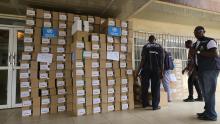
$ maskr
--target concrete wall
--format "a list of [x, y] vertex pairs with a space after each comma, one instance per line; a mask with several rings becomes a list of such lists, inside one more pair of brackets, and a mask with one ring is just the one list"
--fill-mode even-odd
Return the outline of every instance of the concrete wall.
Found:
[[[147, 20], [137, 19], [138, 18], [133, 18], [129, 20], [133, 22], [133, 27], [134, 31], [154, 32], [159, 33], [167, 33], [175, 35], [188, 36], [194, 36], [193, 33], [194, 29], [196, 25], [191, 25], [193, 26], [187, 25], [175, 24], [163, 22]], [[206, 36], [211, 37], [218, 39], [220, 39], [220, 29], [213, 29], [204, 26], [206, 30]]]

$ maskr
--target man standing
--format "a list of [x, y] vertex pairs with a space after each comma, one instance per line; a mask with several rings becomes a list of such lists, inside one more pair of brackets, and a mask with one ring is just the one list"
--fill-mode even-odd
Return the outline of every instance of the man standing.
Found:
[[197, 41], [195, 45], [196, 51], [196, 64], [198, 68], [198, 74], [199, 82], [201, 86], [202, 91], [205, 103], [204, 112], [202, 113], [197, 113], [198, 117], [198, 119], [203, 120], [217, 121], [217, 114], [215, 110], [215, 96], [217, 81], [217, 79], [219, 72], [217, 68], [217, 63], [216, 59], [218, 56], [217, 49], [217, 45], [216, 41], [212, 38], [206, 37], [204, 36], [205, 32], [205, 29], [201, 26], [197, 26], [194, 31], [194, 34], [197, 39]]
[[[188, 50], [189, 48], [188, 57], [188, 62], [186, 67], [182, 72], [183, 75], [185, 72], [186, 71], [188, 71], [188, 90], [189, 94], [188, 98], [183, 100], [185, 102], [203, 101], [203, 99], [201, 91], [198, 80], [197, 70], [195, 69], [194, 60], [194, 56], [195, 56], [193, 52], [195, 48], [193, 48], [192, 43], [192, 41], [191, 40], [187, 40], [185, 43], [185, 46]], [[198, 95], [198, 99], [197, 97], [194, 101], [193, 94], [193, 84], [195, 87]]]
[[[156, 40], [154, 36], [152, 35], [151, 35], [148, 40], [150, 42], [143, 47], [141, 56], [142, 56], [141, 62], [137, 72], [138, 75], [135, 76], [138, 76], [140, 72], [141, 80], [141, 89], [142, 93], [141, 97], [143, 106], [144, 108], [148, 106], [149, 106], [148, 98], [148, 92], [150, 79], [151, 81], [151, 86], [152, 100], [152, 104], [153, 110], [157, 110], [160, 109], [159, 103], [160, 101], [160, 79], [162, 78], [163, 68], [163, 50], [160, 44], [155, 43]], [[140, 71], [141, 69], [141, 73]]]

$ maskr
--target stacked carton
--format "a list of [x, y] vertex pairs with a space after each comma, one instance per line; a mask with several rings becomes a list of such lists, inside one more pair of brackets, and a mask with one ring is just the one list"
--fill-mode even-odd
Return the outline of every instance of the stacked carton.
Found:
[[[27, 16], [24, 43], [24, 51], [22, 55], [22, 61], [20, 74], [21, 94], [23, 106], [22, 111], [22, 116], [40, 115], [48, 113], [54, 113], [66, 111], [71, 111], [76, 115], [92, 114], [111, 111], [116, 111], [120, 110], [133, 109], [133, 78], [131, 57], [132, 41], [132, 35], [128, 33], [128, 23], [112, 19], [118, 28], [123, 32], [121, 36], [114, 37], [104, 33], [100, 35], [100, 32], [104, 29], [108, 30], [107, 19], [106, 23], [99, 17], [79, 15], [68, 13], [57, 12], [28, 8], [27, 11]], [[118, 52], [119, 58], [117, 61], [109, 60], [107, 58], [107, 53], [111, 51]], [[52, 33], [50, 32], [57, 32], [57, 34]], [[45, 59], [48, 61], [41, 61]]]

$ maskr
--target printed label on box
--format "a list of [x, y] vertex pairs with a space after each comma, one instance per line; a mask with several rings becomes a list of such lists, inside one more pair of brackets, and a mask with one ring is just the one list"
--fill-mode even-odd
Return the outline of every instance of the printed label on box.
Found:
[[126, 35], [124, 36], [128, 35], [128, 31], [126, 30], [122, 30], [122, 35]]
[[41, 94], [42, 96], [46, 96], [49, 95], [49, 91], [47, 90], [41, 90]]
[[48, 47], [41, 47], [41, 52], [45, 53], [49, 53], [50, 52], [50, 48]]
[[78, 116], [83, 115], [87, 112], [86, 111], [85, 109], [79, 109], [78, 108], [77, 113]]
[[64, 31], [59, 31], [59, 36], [66, 36], [66, 32]]
[[58, 98], [58, 103], [65, 103], [66, 102], [65, 97], [60, 97], [62, 98]]
[[23, 63], [20, 65], [21, 69], [29, 69], [30, 67], [31, 66], [27, 63]]
[[50, 103], [50, 99], [48, 98], [44, 98], [46, 99], [42, 99], [41, 102], [42, 105], [45, 105]]
[[64, 106], [58, 106], [58, 112], [62, 112], [66, 110], [66, 107]]
[[78, 86], [84, 86], [84, 80], [76, 80], [76, 86], [80, 87]]
[[62, 47], [58, 47], [57, 49], [57, 53], [64, 53], [65, 51], [66, 50]]
[[63, 20], [63, 21], [67, 20], [67, 16], [63, 14], [60, 14], [59, 16], [59, 20]]
[[51, 22], [44, 22], [44, 27], [52, 27], [52, 26]]
[[22, 60], [31, 60], [31, 55], [28, 55], [22, 54]]
[[83, 68], [84, 66], [83, 62], [76, 62], [76, 68]]
[[112, 60], [119, 61], [119, 52], [107, 52], [107, 58], [108, 60]]
[[33, 10], [27, 10], [26, 13], [28, 16], [35, 16], [35, 11]]
[[126, 68], [127, 66], [126, 62], [120, 62], [120, 67], [122, 68]]
[[115, 26], [115, 21], [108, 21], [108, 25], [111, 26]]
[[114, 93], [114, 88], [108, 88], [108, 94], [110, 94]]
[[77, 98], [77, 104], [84, 104], [86, 102], [85, 98]]
[[107, 45], [107, 51], [113, 51], [114, 50], [114, 46], [110, 45]]
[[108, 80], [108, 85], [111, 86], [109, 85], [114, 85], [115, 84], [115, 80]]
[[92, 62], [92, 68], [98, 68], [99, 66], [99, 62]]
[[77, 90], [77, 96], [84, 96], [85, 94], [85, 90]]
[[47, 82], [39, 82], [39, 88], [46, 88], [47, 86]]
[[106, 68], [112, 68], [112, 63], [106, 63]]
[[20, 82], [20, 87], [23, 88], [29, 88], [30, 86], [30, 82]]
[[30, 96], [30, 92], [28, 91], [22, 91], [20, 96], [22, 97], [20, 98], [29, 97]]
[[60, 70], [64, 69], [64, 64], [57, 64], [57, 69], [62, 69]]
[[66, 28], [66, 24], [64, 23], [59, 23], [59, 28], [64, 29]]
[[62, 95], [66, 93], [66, 90], [64, 89], [58, 89], [58, 95]]
[[83, 76], [84, 74], [84, 70], [76, 70], [76, 75], [79, 76]]
[[98, 42], [99, 40], [99, 36], [93, 35], [92, 36], [92, 41], [94, 41]]
[[114, 76], [114, 72], [112, 71], [107, 71], [107, 77], [110, 77]]
[[86, 58], [91, 58], [92, 54], [90, 51], [84, 51], [83, 53], [83, 57]]
[[93, 44], [92, 46], [92, 50], [99, 50], [100, 48], [98, 44]]
[[121, 38], [121, 43], [128, 43], [128, 39], [126, 37], [122, 37], [124, 38]]
[[122, 104], [122, 110], [127, 110], [128, 108], [128, 104]]
[[48, 73], [40, 73], [40, 79], [48, 79]]
[[49, 108], [41, 108], [41, 114], [44, 114], [49, 113]]
[[84, 43], [82, 42], [77, 42], [76, 45], [77, 48], [84, 48]]
[[46, 19], [50, 19], [51, 18], [51, 14], [49, 13], [44, 13], [44, 18]]
[[57, 81], [57, 86], [60, 87], [65, 85], [65, 82], [63, 81]]
[[61, 45], [65, 45], [66, 43], [65, 39], [58, 39], [58, 44]]
[[126, 87], [122, 87], [121, 90], [122, 93], [128, 92], [128, 88]]
[[45, 65], [40, 65], [40, 70], [49, 70], [49, 69], [48, 65], [44, 64]]
[[132, 75], [133, 73], [134, 72], [130, 69], [131, 70], [127, 70], [127, 75]]
[[38, 53], [37, 58], [38, 63], [39, 62], [43, 62], [52, 63], [53, 54], [47, 53]]
[[121, 101], [125, 101], [128, 100], [128, 96], [121, 96]]
[[33, 41], [33, 39], [29, 37], [25, 37], [24, 39], [24, 43], [32, 43]]
[[60, 55], [62, 56], [57, 56], [57, 61], [65, 61], [65, 56], [64, 56]]
[[94, 98], [93, 100], [93, 104], [97, 104], [101, 103], [101, 99], [99, 98]]
[[80, 17], [74, 17], [74, 22], [81, 19], [80, 18]]
[[95, 86], [99, 86], [100, 84], [100, 80], [92, 80], [92, 85]]
[[29, 78], [29, 73], [20, 73], [20, 79]]
[[122, 53], [120, 55], [120, 59], [122, 60], [126, 60], [126, 55]]
[[108, 103], [114, 102], [115, 100], [115, 98], [113, 97], [108, 97]]
[[110, 105], [112, 106], [108, 106], [108, 111], [114, 111], [114, 105]]
[[122, 21], [121, 23], [121, 27], [126, 28], [128, 27], [128, 23], [126, 21]]
[[42, 44], [49, 44], [50, 43], [50, 39], [48, 38], [42, 38]]
[[99, 53], [92, 53], [92, 59], [99, 59]]
[[22, 107], [27, 107], [32, 105], [32, 101], [30, 100], [24, 100], [26, 101], [22, 101]]
[[25, 29], [25, 34], [33, 34], [33, 29], [27, 28], [29, 29]]
[[121, 79], [121, 83], [124, 84], [128, 84], [128, 79]]
[[22, 110], [22, 115], [23, 117], [32, 115], [32, 110]]
[[26, 25], [30, 25], [31, 26], [35, 25], [35, 24], [34, 20], [26, 20]]
[[99, 75], [99, 71], [92, 71], [92, 77], [98, 77]]
[[94, 108], [93, 109], [93, 113], [100, 113], [101, 112], [101, 108], [100, 107], [96, 107]]
[[99, 90], [101, 89], [96, 89], [94, 90], [93, 91], [93, 95], [99, 95], [101, 91]]
[[113, 37], [109, 36], [107, 38], [107, 42], [112, 43], [114, 42]]
[[123, 45], [121, 45], [121, 51], [123, 52], [127, 52], [127, 47]]
[[24, 51], [27, 52], [32, 52], [33, 50], [33, 46], [24, 46]]
[[93, 17], [89, 17], [88, 19], [89, 23], [94, 23], [94, 21], [95, 21]]

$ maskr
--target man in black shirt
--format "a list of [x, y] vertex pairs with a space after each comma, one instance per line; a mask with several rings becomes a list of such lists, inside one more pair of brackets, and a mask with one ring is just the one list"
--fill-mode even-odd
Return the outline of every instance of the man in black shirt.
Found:
[[215, 95], [217, 82], [217, 78], [219, 73], [217, 66], [218, 62], [217, 60], [218, 56], [217, 49], [217, 42], [212, 38], [206, 37], [204, 36], [205, 32], [205, 31], [204, 27], [200, 26], [197, 26], [194, 31], [194, 34], [197, 39], [197, 41], [195, 44], [195, 56], [196, 60], [195, 62], [198, 69], [198, 75], [199, 81], [204, 99], [205, 103], [205, 108], [204, 106], [205, 111], [202, 113], [197, 113], [199, 119], [204, 120], [216, 121], [217, 119], [217, 114], [215, 110]]
[[149, 106], [148, 99], [148, 95], [149, 83], [151, 79], [151, 86], [152, 100], [152, 104], [153, 110], [157, 110], [160, 109], [159, 103], [160, 101], [160, 79], [162, 79], [163, 69], [163, 49], [160, 44], [155, 43], [156, 40], [154, 36], [152, 34], [149, 38], [149, 43], [148, 43], [143, 47], [141, 56], [142, 56], [141, 62], [137, 72], [140, 73], [141, 79], [141, 85], [142, 95], [141, 95], [143, 107], [145, 108], [145, 107]]

